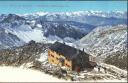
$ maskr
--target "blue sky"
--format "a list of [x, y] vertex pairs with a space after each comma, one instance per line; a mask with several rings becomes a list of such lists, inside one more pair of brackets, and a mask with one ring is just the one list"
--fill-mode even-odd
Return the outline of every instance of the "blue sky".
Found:
[[64, 12], [79, 11], [93, 10], [98, 11], [116, 11], [114, 10], [121, 11], [127, 11], [127, 2], [125, 1], [0, 1], [0, 11], [1, 15], [3, 12], [3, 14], [14, 13], [22, 14], [27, 13], [41, 12]]

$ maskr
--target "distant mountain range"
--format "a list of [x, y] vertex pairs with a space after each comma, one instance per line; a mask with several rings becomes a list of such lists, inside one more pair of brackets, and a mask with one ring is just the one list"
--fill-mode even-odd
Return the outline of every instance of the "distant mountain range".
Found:
[[56, 13], [40, 12], [32, 14], [21, 15], [27, 17], [28, 19], [32, 18], [31, 19], [35, 18], [35, 15], [38, 19], [39, 18], [45, 21], [72, 21], [84, 23], [93, 25], [98, 26], [109, 25], [113, 25], [125, 23], [126, 25], [127, 21], [126, 23], [127, 17], [127, 12], [115, 11], [110, 12], [94, 11], [80, 11], [76, 12], [68, 12]]
[[75, 41], [80, 39], [89, 33], [94, 29], [99, 26], [112, 26], [124, 24], [127, 24], [127, 12], [120, 12], [118, 11], [114, 12], [110, 12], [92, 11], [81, 11], [77, 12], [73, 12], [57, 13], [39, 12], [40, 13], [30, 14], [19, 15], [13, 14], [1, 14], [0, 17], [0, 49], [9, 48], [15, 46], [20, 46], [25, 44], [32, 40], [36, 41], [37, 42], [45, 42], [45, 43], [54, 41], [59, 40], [57, 41], [71, 42], [69, 43], [75, 42]]

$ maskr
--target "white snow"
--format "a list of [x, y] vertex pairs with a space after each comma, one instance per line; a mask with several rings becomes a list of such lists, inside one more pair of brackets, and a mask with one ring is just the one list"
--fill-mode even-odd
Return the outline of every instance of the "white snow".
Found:
[[102, 83], [107, 82], [120, 82], [118, 83], [123, 82], [127, 82], [127, 81], [123, 79], [119, 80], [118, 79], [110, 80], [105, 79], [103, 80], [88, 80], [85, 82], [95, 82], [93, 83], [100, 82], [104, 82]]
[[32, 26], [34, 26], [36, 22], [35, 20], [32, 20], [31, 23]]
[[[90, 15], [95, 16], [108, 17], [112, 17], [123, 18], [124, 15], [125, 17], [125, 11], [109, 11], [111, 12], [107, 11], [106, 12], [100, 11], [95, 11], [91, 10], [89, 11], [80, 11], [66, 12], [46, 12], [42, 11], [33, 13], [25, 14], [23, 16], [31, 15], [36, 16], [42, 16], [47, 15], [48, 16], [52, 16], [56, 17], [56, 15], [60, 15], [64, 17], [65, 16], [72, 16], [70, 17], [79, 16], [92, 16]], [[52, 19], [51, 18], [51, 20], [52, 20]]]
[[49, 57], [47, 56], [48, 54], [46, 51], [45, 53], [41, 53], [40, 56], [41, 57], [37, 60], [41, 62], [47, 61], [45, 60]]
[[[54, 77], [51, 75], [45, 74], [42, 72], [35, 70], [28, 69], [23, 67], [24, 66], [18, 67], [4, 66], [0, 66], [0, 82], [69, 82], [69, 80], [57, 79], [59, 78]], [[86, 82], [84, 81], [89, 82], [127, 82], [127, 79], [126, 78], [118, 79], [110, 79], [104, 78], [101, 80], [96, 79], [98, 80], [86, 80], [82, 81], [82, 80], [79, 82]], [[95, 75], [102, 76], [106, 76], [104, 75], [109, 76], [114, 76], [109, 74], [110, 73], [100, 73], [96, 72], [98, 73], [90, 72], [85, 72], [87, 73], [82, 72], [79, 74], [81, 75], [76, 77], [80, 77], [84, 78], [84, 74], [86, 74], [90, 76], [90, 75], [95, 76]], [[126, 74], [126, 71], [122, 70], [119, 69], [110, 65], [102, 64], [103, 67], [103, 65], [107, 67], [112, 68], [116, 71], [118, 72], [119, 71], [125, 72]], [[30, 62], [29, 66], [31, 64]]]
[[74, 42], [77, 41], [73, 38], [69, 37], [65, 37], [64, 40], [66, 42]]
[[123, 70], [115, 66], [106, 64], [104, 63], [99, 64], [107, 68], [108, 69], [115, 71], [117, 74], [122, 75], [126, 77], [127, 77], [127, 71], [125, 70]]
[[61, 38], [55, 35], [56, 36], [49, 35], [47, 39], [48, 39], [49, 43], [51, 40], [51, 43], [57, 41], [63, 41]]
[[19, 30], [14, 32], [15, 35], [18, 35], [16, 36], [27, 43], [32, 40], [37, 41], [35, 42], [40, 42], [44, 40], [45, 39], [43, 35], [41, 30], [37, 29], [31, 29], [33, 30], [25, 31], [19, 31]]
[[44, 73], [39, 71], [33, 70], [22, 68], [13, 67], [5, 66], [0, 66], [0, 82], [65, 82], [65, 80], [59, 79], [49, 75], [45, 74]]
[[37, 12], [36, 15], [43, 16], [49, 13], [47, 12]]
[[43, 26], [41, 24], [37, 24], [37, 27], [41, 28]]

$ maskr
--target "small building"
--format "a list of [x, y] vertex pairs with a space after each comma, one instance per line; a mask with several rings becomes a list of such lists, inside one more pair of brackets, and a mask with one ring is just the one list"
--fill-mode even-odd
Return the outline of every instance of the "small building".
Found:
[[48, 52], [48, 59], [49, 63], [61, 66], [62, 67], [64, 67], [69, 70], [76, 71], [81, 71], [85, 69], [86, 68], [94, 68], [96, 65], [96, 61], [95, 63], [94, 57], [93, 57], [90, 55], [84, 52], [84, 50], [82, 51], [73, 47], [69, 46], [64, 43], [55, 42], [49, 49]]

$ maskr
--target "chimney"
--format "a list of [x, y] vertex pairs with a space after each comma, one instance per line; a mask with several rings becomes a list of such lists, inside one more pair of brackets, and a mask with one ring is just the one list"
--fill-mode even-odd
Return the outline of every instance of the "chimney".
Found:
[[79, 50], [77, 48], [77, 52], [76, 55], [80, 54], [79, 53]]
[[84, 49], [83, 47], [83, 51], [84, 53]]
[[63, 43], [64, 44], [65, 44], [64, 40]]

